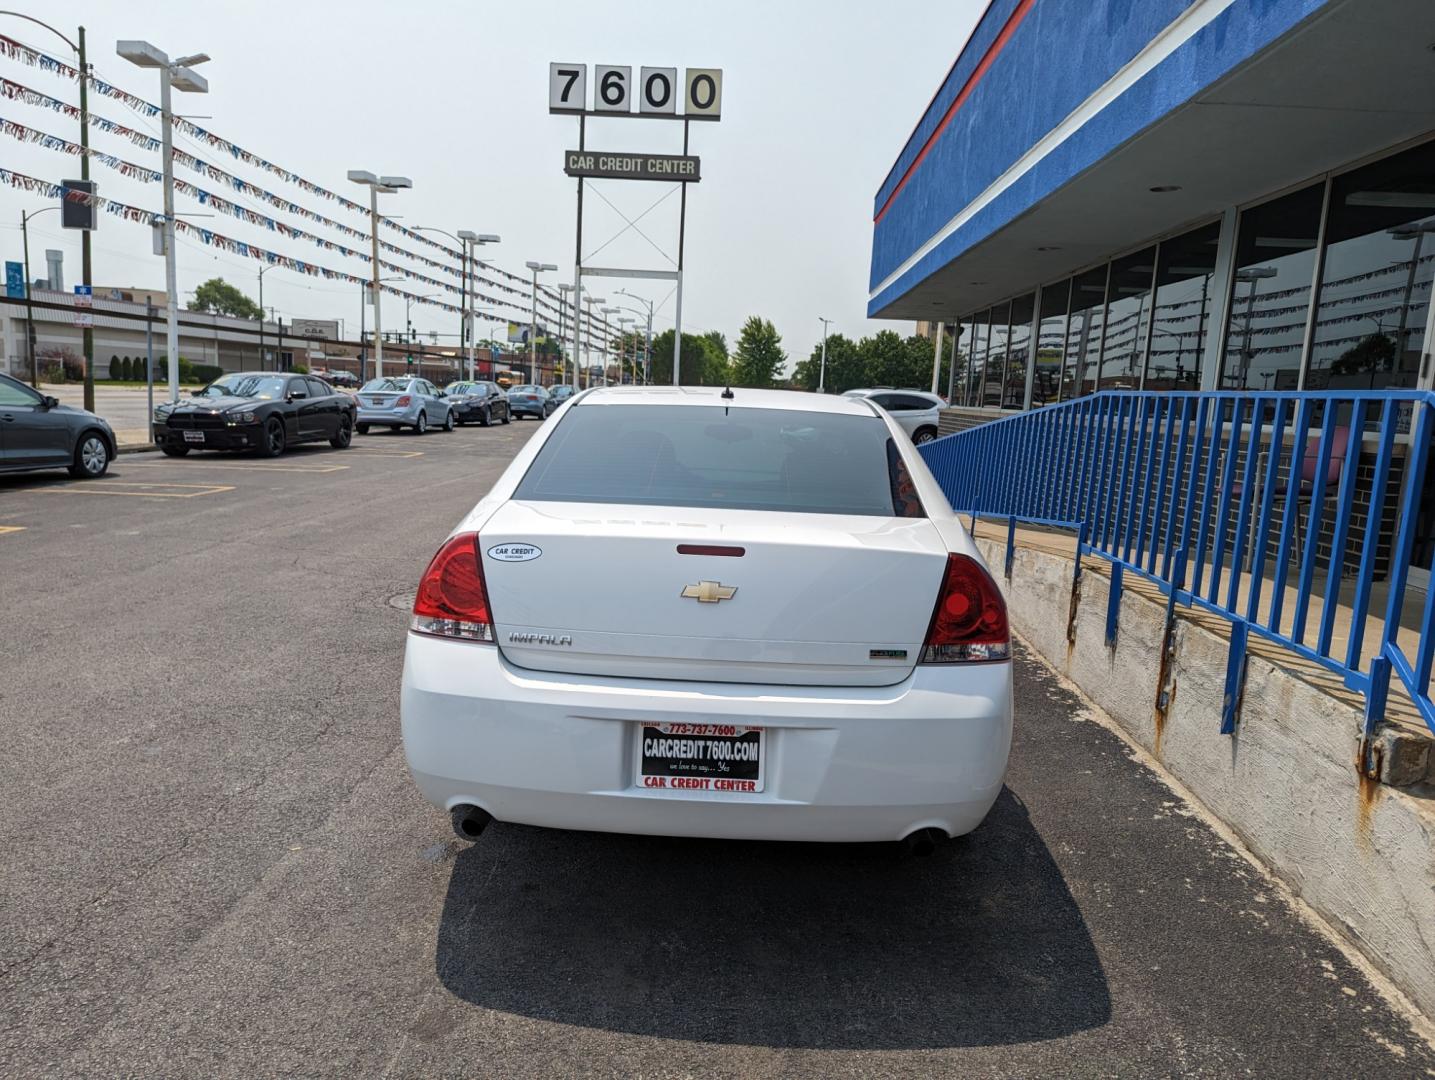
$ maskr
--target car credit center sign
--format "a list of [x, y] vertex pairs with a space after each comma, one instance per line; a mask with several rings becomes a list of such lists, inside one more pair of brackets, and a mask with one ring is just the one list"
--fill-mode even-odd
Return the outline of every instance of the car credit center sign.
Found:
[[695, 156], [627, 154], [571, 150], [565, 153], [564, 168], [567, 175], [577, 177], [696, 182], [700, 179], [699, 158]]

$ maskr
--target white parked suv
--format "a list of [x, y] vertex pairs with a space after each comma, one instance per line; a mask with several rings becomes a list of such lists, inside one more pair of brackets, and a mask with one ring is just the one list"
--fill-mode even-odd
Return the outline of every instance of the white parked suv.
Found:
[[401, 695], [402, 738], [412, 776], [429, 801], [450, 811], [458, 835], [473, 840], [491, 820], [570, 829], [706, 837], [818, 841], [906, 841], [918, 852], [977, 827], [1004, 783], [1012, 726], [1012, 681], [1007, 609], [977, 550], [911, 443], [888, 415], [864, 400], [782, 391], [624, 386], [590, 390], [570, 398], [530, 439], [497, 482], [444, 541], [420, 581], [407, 640]]
[[851, 389], [842, 396], [866, 398], [889, 412], [917, 446], [932, 441], [938, 437], [939, 411], [946, 406], [946, 402], [936, 394], [917, 390], [899, 390], [883, 388]]

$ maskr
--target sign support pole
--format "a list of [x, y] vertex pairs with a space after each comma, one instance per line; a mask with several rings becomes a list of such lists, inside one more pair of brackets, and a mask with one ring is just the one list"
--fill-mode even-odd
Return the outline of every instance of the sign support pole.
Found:
[[[682, 317], [684, 254], [687, 183], [683, 181], [680, 194], [680, 214], [678, 264], [678, 274], [675, 303], [675, 326], [673, 376], [673, 386], [681, 386]], [[690, 122], [685, 118], [683, 122], [683, 153], [686, 157], [689, 152], [689, 136]]]
[[[579, 391], [579, 370], [582, 364], [581, 345], [582, 339], [581, 335], [583, 318], [582, 305], [582, 231], [584, 179], [578, 176], [575, 253], [574, 308], [573, 332], [574, 336], [573, 372], [572, 378], [574, 393]], [[579, 118], [579, 151], [586, 149], [586, 117], [580, 113]]]

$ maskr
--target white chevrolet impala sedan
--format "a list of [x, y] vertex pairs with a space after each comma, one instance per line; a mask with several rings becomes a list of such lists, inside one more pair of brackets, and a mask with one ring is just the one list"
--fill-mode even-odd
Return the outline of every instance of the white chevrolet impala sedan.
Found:
[[904, 840], [918, 851], [976, 828], [997, 798], [1006, 770], [1012, 727], [1010, 644], [1005, 603], [972, 542], [911, 443], [890, 417], [864, 399], [745, 389], [616, 387], [579, 393], [536, 433], [493, 487], [443, 543], [421, 579], [408, 633], [401, 701], [403, 740], [412, 775], [428, 800], [449, 811], [459, 836], [474, 839], [491, 820], [570, 829], [724, 838], [830, 841]]

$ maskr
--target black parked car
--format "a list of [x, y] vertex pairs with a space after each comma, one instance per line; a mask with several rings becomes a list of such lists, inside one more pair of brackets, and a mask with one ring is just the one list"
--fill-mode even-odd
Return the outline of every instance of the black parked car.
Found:
[[110, 425], [97, 415], [80, 408], [62, 405], [54, 397], [43, 395], [9, 376], [0, 375], [0, 472], [15, 472], [53, 468], [67, 468], [72, 476], [81, 479], [94, 479], [104, 475], [116, 452], [116, 438]]
[[536, 385], [526, 384], [512, 387], [507, 393], [508, 402], [514, 417], [530, 416], [539, 420], [545, 419], [557, 406], [550, 401], [547, 391]]
[[357, 409], [353, 396], [337, 392], [322, 380], [311, 376], [261, 372], [229, 374], [192, 393], [191, 399], [155, 408], [155, 441], [167, 456], [183, 456], [193, 449], [254, 450], [264, 456], [277, 456], [288, 446], [301, 442], [327, 440], [338, 450], [351, 445]]
[[574, 394], [574, 387], [570, 384], [559, 384], [547, 388], [549, 399], [554, 410]]
[[448, 385], [444, 392], [446, 399], [451, 402], [454, 419], [460, 424], [475, 422], [488, 427], [495, 419], [507, 425], [512, 417], [506, 393], [494, 383], [486, 381], [462, 381]]

